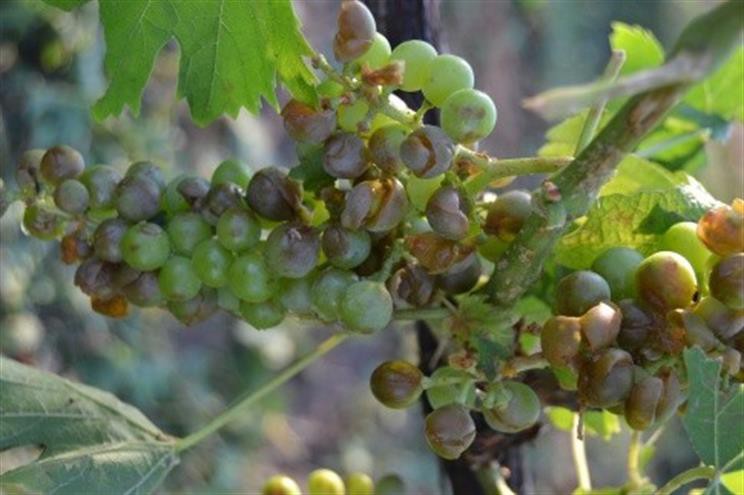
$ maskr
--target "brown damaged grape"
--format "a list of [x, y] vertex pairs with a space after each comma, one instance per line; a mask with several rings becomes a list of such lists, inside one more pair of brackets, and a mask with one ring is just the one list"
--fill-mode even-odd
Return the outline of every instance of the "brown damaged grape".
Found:
[[744, 253], [736, 253], [728, 256], [722, 259], [714, 266], [709, 278], [709, 285], [712, 296], [734, 311], [740, 311], [744, 310]]
[[508, 402], [501, 406], [483, 411], [485, 421], [492, 429], [505, 433], [515, 433], [526, 429], [534, 425], [540, 416], [541, 406], [538, 396], [531, 387], [523, 383], [514, 381], [505, 381], [501, 383], [510, 396]]
[[637, 351], [645, 344], [650, 332], [653, 330], [654, 321], [653, 317], [631, 299], [625, 299], [617, 303], [622, 314], [621, 327], [617, 339], [621, 348], [633, 352]]
[[65, 145], [60, 145], [48, 149], [42, 158], [40, 165], [40, 170], [42, 175], [47, 182], [56, 185], [67, 179], [72, 179], [76, 178], [83, 172], [85, 165], [83, 157], [77, 150]]
[[636, 283], [638, 298], [644, 303], [649, 305], [657, 311], [663, 312], [679, 308], [685, 308], [692, 304], [695, 295], [697, 291], [697, 279], [692, 265], [683, 257], [675, 252], [667, 251], [660, 251], [646, 258], [639, 266], [636, 272]]
[[633, 385], [625, 405], [625, 417], [629, 425], [636, 430], [644, 430], [654, 424], [656, 417], [656, 409], [663, 393], [664, 383], [661, 379], [653, 376], [648, 376]]
[[581, 322], [579, 318], [559, 315], [553, 317], [546, 321], [540, 334], [542, 351], [544, 356], [551, 365], [555, 367], [565, 367], [576, 368], [576, 359], [579, 353], [581, 342]]
[[579, 374], [578, 389], [580, 400], [588, 406], [606, 408], [614, 406], [626, 399], [633, 384], [633, 359], [626, 351], [615, 348], [609, 348], [596, 355], [588, 362], [583, 365]]
[[475, 424], [468, 411], [465, 407], [459, 404], [450, 404], [433, 411], [425, 418], [425, 437], [430, 448], [439, 456], [448, 460], [457, 459], [472, 443], [476, 434]]
[[456, 240], [460, 240], [467, 236], [470, 228], [469, 216], [470, 208], [466, 195], [463, 192], [452, 186], [444, 186], [433, 193], [427, 203], [425, 211], [427, 220], [434, 231], [446, 238]]
[[437, 275], [437, 286], [447, 294], [460, 294], [468, 292], [476, 286], [480, 279], [482, 272], [482, 267], [480, 259], [476, 252], [471, 252], [461, 260], [457, 261], [443, 273]]
[[447, 172], [452, 165], [455, 147], [454, 142], [437, 126], [425, 125], [413, 131], [401, 144], [399, 153], [403, 162], [418, 178], [432, 178]]
[[622, 318], [622, 314], [618, 307], [611, 303], [607, 303], [601, 302], [588, 310], [585, 314], [580, 317], [582, 333], [591, 351], [596, 352], [612, 345], [615, 341], [620, 331]]
[[350, 62], [364, 54], [372, 45], [376, 31], [376, 24], [374, 18], [368, 8], [361, 2], [357, 0], [344, 0], [341, 4], [337, 20], [338, 29], [333, 41], [333, 49], [336, 59], [343, 63]]
[[699, 301], [693, 311], [704, 320], [706, 324], [720, 339], [727, 340], [734, 337], [744, 329], [744, 311], [735, 311], [729, 308], [718, 300], [711, 296], [706, 296]]
[[698, 236], [709, 249], [719, 256], [726, 256], [731, 254], [744, 252], [744, 200], [738, 198], [733, 201], [731, 206], [725, 205], [710, 210], [699, 220], [697, 230]]
[[601, 302], [610, 300], [611, 296], [609, 285], [602, 277], [594, 272], [587, 270], [582, 270], [570, 274], [564, 277], [558, 282], [556, 290], [556, 310], [558, 314], [570, 316], [581, 316], [592, 307]]
[[292, 98], [281, 111], [285, 129], [292, 139], [302, 142], [317, 144], [321, 143], [331, 136], [336, 127], [336, 113], [331, 109], [318, 110], [307, 104]]
[[246, 201], [251, 208], [261, 216], [267, 219], [277, 221], [285, 221], [295, 219], [301, 207], [302, 189], [301, 185], [289, 177], [285, 171], [275, 167], [268, 167], [258, 171], [250, 180], [245, 195]]
[[295, 223], [281, 224], [274, 229], [266, 240], [265, 251], [265, 258], [271, 269], [280, 276], [290, 278], [301, 278], [308, 274], [317, 265], [320, 249], [320, 240], [316, 228]]
[[407, 249], [429, 273], [434, 274], [444, 273], [455, 264], [463, 260], [471, 254], [475, 249], [471, 246], [464, 245], [452, 240], [446, 239], [433, 232], [425, 232], [423, 233], [410, 235], [406, 237], [405, 242]]
[[490, 204], [485, 222], [483, 226], [483, 230], [490, 235], [496, 236], [500, 239], [509, 242], [513, 240], [521, 229], [525, 222], [532, 212], [531, 196], [527, 191], [517, 190], [513, 190], [500, 195]]
[[386, 284], [389, 291], [397, 308], [420, 307], [424, 306], [430, 303], [434, 295], [436, 286], [436, 280], [422, 268], [416, 264], [404, 266], [396, 271]]
[[422, 383], [423, 375], [417, 367], [405, 361], [397, 360], [383, 362], [374, 370], [370, 378], [370, 387], [373, 394], [378, 401], [387, 407], [394, 409], [403, 409], [409, 407], [417, 401], [423, 391]]
[[405, 126], [398, 124], [391, 124], [377, 129], [370, 138], [367, 145], [367, 158], [382, 170], [390, 174], [397, 174], [405, 165], [400, 156], [400, 146], [403, 141], [408, 135], [408, 131]]
[[363, 175], [369, 165], [366, 159], [364, 142], [359, 137], [352, 133], [339, 133], [334, 135], [326, 141], [324, 145], [323, 166], [325, 171], [333, 177], [345, 179], [355, 179]]
[[341, 214], [341, 223], [343, 227], [353, 230], [363, 228], [372, 232], [385, 232], [393, 229], [404, 219], [408, 209], [408, 199], [403, 185], [395, 178], [380, 179], [364, 181], [357, 184], [346, 196], [344, 208]]

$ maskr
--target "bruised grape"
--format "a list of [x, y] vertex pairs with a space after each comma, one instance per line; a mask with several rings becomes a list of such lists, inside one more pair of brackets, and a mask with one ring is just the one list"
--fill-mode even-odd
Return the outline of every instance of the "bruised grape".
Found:
[[387, 361], [379, 365], [373, 372], [370, 379], [370, 387], [373, 394], [378, 401], [387, 407], [395, 409], [403, 409], [409, 407], [417, 401], [423, 391], [422, 383], [423, 375], [419, 369], [406, 361], [398, 360], [394, 361]]
[[232, 208], [236, 208], [242, 206], [241, 192], [238, 186], [231, 182], [226, 182], [212, 186], [204, 199], [201, 211], [202, 215], [211, 225], [215, 225], [223, 213]]
[[691, 347], [696, 345], [706, 351], [710, 351], [720, 347], [721, 343], [714, 334], [701, 317], [691, 311], [678, 309], [668, 313], [667, 318], [670, 325], [681, 330], [687, 345]]
[[636, 271], [636, 286], [639, 299], [653, 308], [660, 311], [666, 311], [677, 308], [684, 308], [690, 305], [697, 290], [697, 281], [693, 267], [685, 258], [676, 253], [668, 251], [661, 251], [650, 256], [643, 261]]
[[396, 174], [405, 166], [400, 155], [400, 148], [401, 144], [408, 134], [406, 127], [399, 124], [390, 124], [377, 129], [371, 136], [368, 142], [367, 149], [367, 158], [381, 169], [390, 174]]
[[454, 153], [454, 143], [438, 126], [424, 125], [413, 132], [403, 140], [399, 149], [401, 160], [418, 178], [432, 178], [447, 172], [452, 164]]
[[291, 138], [297, 141], [317, 144], [321, 143], [331, 136], [336, 126], [336, 116], [332, 109], [322, 110], [318, 110], [307, 104], [292, 98], [284, 107], [281, 112], [283, 119], [285, 129]]
[[613, 301], [619, 301], [624, 299], [631, 298], [635, 295], [635, 272], [644, 259], [643, 255], [635, 249], [624, 247], [612, 247], [605, 251], [596, 258], [592, 265], [592, 270], [604, 278], [609, 285]]
[[339, 268], [346, 269], [350, 269], [359, 265], [369, 256], [371, 249], [371, 240], [369, 234], [364, 230], [354, 230], [345, 228], [339, 225], [330, 225], [324, 231], [322, 237], [322, 246], [323, 252], [331, 264]]
[[433, 411], [425, 418], [425, 437], [430, 448], [439, 456], [448, 460], [457, 459], [472, 443], [476, 434], [475, 425], [467, 409], [459, 404], [450, 404]]
[[601, 302], [591, 308], [580, 318], [582, 334], [592, 352], [596, 352], [601, 349], [608, 347], [614, 343], [620, 331], [622, 318], [622, 313], [618, 307], [610, 303]]
[[22, 223], [25, 232], [41, 240], [51, 240], [59, 238], [64, 234], [66, 226], [66, 221], [63, 216], [53, 209], [36, 203], [27, 207], [24, 213]]
[[480, 278], [482, 269], [481, 263], [479, 258], [475, 252], [469, 254], [461, 260], [457, 261], [444, 272], [437, 276], [437, 285], [445, 292], [449, 294], [459, 294], [468, 292], [476, 286]]
[[64, 236], [60, 241], [61, 255], [62, 261], [67, 264], [72, 264], [87, 258], [92, 254], [93, 250], [92, 246], [88, 243], [82, 234], [78, 232], [73, 232]]
[[626, 299], [618, 302], [622, 315], [622, 319], [620, 331], [617, 339], [621, 348], [630, 351], [638, 351], [645, 343], [647, 338], [653, 327], [654, 322], [651, 316], [631, 299]]
[[383, 283], [364, 280], [350, 285], [341, 299], [340, 312], [341, 321], [352, 331], [362, 333], [370, 333], [381, 330], [389, 324], [392, 318], [393, 306], [392, 298]]
[[709, 328], [721, 339], [727, 340], [735, 336], [744, 329], [744, 312], [732, 310], [712, 296], [706, 296], [700, 300], [694, 309], [694, 313], [701, 317]]
[[371, 47], [376, 31], [376, 24], [374, 18], [368, 8], [361, 2], [357, 0], [346, 0], [341, 3], [337, 20], [338, 29], [333, 42], [333, 49], [336, 59], [342, 62], [349, 62], [364, 54]]
[[308, 274], [316, 265], [318, 261], [320, 248], [320, 241], [316, 228], [295, 223], [288, 223], [276, 227], [267, 238], [265, 248], [265, 254], [267, 262], [274, 272], [283, 277], [292, 278], [301, 278]]
[[484, 410], [484, 418], [489, 426], [494, 430], [506, 433], [515, 433], [523, 430], [535, 424], [539, 418], [541, 407], [539, 399], [531, 387], [522, 383], [514, 381], [504, 381], [502, 384], [507, 393], [510, 395], [509, 399], [504, 405], [490, 409]]
[[217, 237], [220, 243], [226, 248], [232, 251], [238, 252], [243, 251], [254, 246], [259, 242], [261, 233], [261, 226], [259, 220], [250, 210], [238, 207], [229, 209], [222, 214], [219, 219], [216, 227]]
[[286, 172], [275, 167], [268, 167], [256, 172], [249, 183], [246, 193], [246, 201], [250, 207], [260, 215], [270, 220], [279, 221], [293, 220], [299, 210], [303, 190], [299, 184], [287, 176]]
[[136, 222], [149, 219], [156, 215], [160, 210], [160, 198], [161, 190], [158, 184], [143, 176], [134, 175], [136, 176], [126, 176], [118, 185], [115, 192], [115, 205], [120, 217], [132, 222]]
[[175, 203], [180, 203], [183, 199], [183, 203], [177, 211], [186, 211], [192, 208], [200, 207], [210, 190], [210, 185], [208, 181], [201, 177], [190, 177], [188, 176], [181, 179], [177, 184], [174, 196]]
[[56, 206], [61, 210], [67, 213], [74, 214], [81, 214], [88, 208], [90, 197], [87, 189], [80, 181], [73, 179], [67, 179], [57, 185], [54, 194], [54, 201]]
[[656, 408], [661, 397], [663, 390], [664, 384], [662, 380], [656, 377], [648, 376], [637, 383], [633, 385], [625, 405], [625, 416], [628, 423], [634, 430], [642, 430], [646, 429], [654, 423], [656, 414]]
[[479, 140], [489, 135], [496, 124], [497, 114], [496, 108], [491, 98], [483, 92], [469, 88], [465, 88], [452, 93], [442, 104], [440, 121], [442, 128], [455, 142], [464, 143], [471, 143]]
[[56, 185], [67, 179], [72, 179], [76, 178], [83, 172], [85, 165], [83, 157], [77, 150], [65, 145], [53, 147], [47, 150], [43, 156], [40, 165], [40, 170], [45, 180], [50, 183]]
[[105, 262], [96, 258], [89, 258], [81, 263], [76, 270], [74, 277], [74, 284], [84, 293], [89, 296], [95, 296], [104, 299], [109, 299], [117, 293], [112, 280], [114, 265]]
[[408, 208], [408, 201], [403, 185], [395, 178], [364, 181], [356, 185], [347, 195], [344, 208], [341, 215], [341, 223], [343, 227], [350, 229], [358, 229], [363, 227], [372, 232], [384, 232], [393, 229], [404, 219]]
[[165, 298], [160, 289], [158, 275], [154, 272], [142, 272], [137, 279], [122, 288], [122, 292], [131, 303], [141, 307], [146, 307], [159, 306], [164, 302]]
[[30, 198], [34, 197], [41, 192], [42, 187], [41, 162], [46, 151], [39, 149], [33, 149], [23, 153], [20, 158], [15, 173], [16, 183], [24, 198]]
[[346, 132], [336, 134], [327, 140], [324, 145], [323, 167], [326, 172], [333, 177], [347, 179], [354, 179], [360, 177], [367, 169], [369, 165], [366, 159], [364, 142], [354, 134]]
[[709, 284], [712, 296], [730, 308], [737, 311], [744, 310], [744, 253], [736, 253], [728, 256], [719, 261], [714, 267], [710, 275]]
[[596, 273], [591, 271], [584, 270], [572, 273], [564, 277], [558, 282], [556, 290], [556, 309], [558, 314], [570, 316], [581, 316], [592, 307], [601, 302], [610, 300], [610, 289], [607, 283], [601, 276]]
[[436, 191], [429, 199], [426, 206], [426, 217], [433, 230], [447, 239], [459, 240], [467, 236], [470, 226], [468, 215], [470, 208], [466, 197], [463, 192], [452, 186], [444, 186]]
[[90, 207], [93, 209], [108, 209], [114, 207], [115, 193], [118, 184], [122, 179], [121, 174], [115, 169], [111, 167], [103, 165], [98, 165], [86, 169], [79, 179], [85, 186], [89, 192], [90, 200]]
[[215, 289], [204, 288], [193, 298], [183, 301], [169, 301], [167, 308], [177, 320], [186, 325], [192, 325], [205, 320], [215, 313], [219, 308], [217, 304], [217, 295]]
[[712, 209], [705, 214], [698, 222], [697, 234], [709, 249], [719, 256], [725, 256], [744, 251], [744, 201], [736, 198], [731, 206], [725, 205]]
[[140, 177], [151, 181], [157, 185], [161, 191], [165, 189], [166, 185], [163, 173], [160, 167], [148, 161], [142, 161], [131, 164], [126, 172], [125, 177]]
[[489, 206], [487, 215], [483, 230], [488, 234], [496, 236], [500, 239], [509, 242], [513, 240], [521, 229], [525, 222], [532, 212], [531, 196], [527, 191], [517, 190], [513, 190], [505, 193], [497, 197]]
[[112, 218], [104, 221], [97, 227], [93, 235], [93, 246], [96, 256], [103, 260], [116, 263], [121, 262], [123, 258], [121, 247], [121, 242], [124, 235], [129, 228], [128, 222], [118, 218]]
[[405, 266], [396, 271], [386, 284], [396, 307], [404, 308], [409, 307], [420, 307], [429, 304], [433, 298], [436, 287], [436, 279], [417, 264]]
[[559, 316], [553, 317], [546, 321], [541, 332], [541, 346], [543, 354], [547, 361], [554, 367], [574, 367], [576, 358], [579, 352], [581, 341], [581, 322], [578, 317]]
[[596, 355], [588, 362], [582, 366], [579, 376], [578, 389], [580, 398], [583, 403], [591, 407], [597, 407], [606, 408], [614, 406], [625, 400], [629, 393], [633, 383], [633, 359], [626, 351], [615, 348], [609, 348]]

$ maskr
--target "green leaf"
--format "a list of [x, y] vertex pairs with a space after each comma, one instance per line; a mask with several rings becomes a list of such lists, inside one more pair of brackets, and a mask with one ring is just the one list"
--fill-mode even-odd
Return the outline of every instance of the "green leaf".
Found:
[[744, 385], [736, 383], [731, 385], [730, 390], [723, 390], [721, 375], [721, 362], [707, 357], [699, 347], [685, 349], [684, 356], [689, 385], [687, 409], [683, 421], [685, 429], [696, 453], [705, 464], [714, 466], [723, 472], [729, 472], [744, 469], [744, 455], [742, 455], [742, 440], [744, 436]]
[[[553, 157], [572, 156], [575, 154], [577, 144], [586, 121], [588, 110], [585, 110], [560, 122], [549, 129], [546, 134], [546, 143], [538, 151], [539, 156]], [[600, 120], [599, 129], [609, 120], [609, 115], [605, 112]]]
[[178, 461], [172, 440], [136, 409], [106, 392], [43, 372], [0, 356], [0, 450], [29, 445], [42, 445], [44, 449], [40, 459], [0, 475], [0, 483], [16, 485], [33, 492], [67, 494], [93, 493], [105, 486], [108, 493], [151, 493]]
[[305, 191], [316, 192], [327, 186], [333, 185], [335, 179], [326, 172], [323, 165], [323, 161], [324, 147], [322, 145], [311, 147], [303, 151], [300, 155], [300, 163], [289, 171], [289, 176], [301, 182]]
[[595, 258], [608, 248], [615, 246], [625, 246], [632, 247], [647, 255], [655, 251], [659, 236], [672, 225], [681, 221], [697, 221], [706, 211], [719, 204], [697, 181], [685, 175], [680, 175], [680, 180], [685, 179], [683, 183], [672, 188], [663, 188], [656, 190], [640, 185], [638, 191], [631, 194], [613, 194], [600, 197], [577, 228], [562, 238], [557, 245], [555, 257], [557, 262], [570, 268], [581, 269], [589, 267]]
[[315, 99], [312, 85], [316, 78], [301, 58], [313, 53], [299, 30], [299, 23], [288, 0], [266, 0], [247, 2], [240, 0], [176, 0], [152, 2], [148, 0], [100, 0], [100, 13], [107, 49], [104, 66], [111, 81], [106, 92], [93, 108], [94, 116], [98, 119], [120, 114], [127, 104], [135, 115], [139, 113], [141, 96], [157, 55], [168, 41], [175, 38], [182, 50], [177, 94], [188, 101], [194, 121], [203, 126], [225, 113], [235, 118], [243, 106], [255, 114], [260, 109], [262, 97], [275, 107], [277, 103], [275, 90], [277, 75], [294, 95], [306, 101]]
[[683, 174], [677, 175], [657, 164], [634, 155], [628, 155], [618, 166], [612, 179], [605, 184], [600, 191], [599, 196], [607, 196], [615, 194], [631, 194], [644, 191], [653, 191], [668, 190], [685, 183], [687, 177]]
[[[620, 424], [618, 417], [606, 411], [586, 411], [584, 414], [584, 422], [585, 434], [600, 437], [606, 441], [610, 440], [612, 436], [620, 432]], [[573, 419], [576, 413], [566, 408], [555, 406], [545, 408], [546, 414], [554, 427], [560, 430], [570, 432], [573, 427]]]
[[744, 469], [743, 469], [722, 474], [720, 478], [722, 484], [731, 492], [735, 494], [739, 494], [744, 493]]
[[744, 83], [744, 48], [739, 48], [722, 67], [706, 79], [692, 88], [683, 101], [696, 109], [708, 114], [715, 114], [727, 120], [735, 119], [744, 122], [744, 91], [741, 90]]
[[660, 43], [653, 34], [653, 33], [637, 25], [630, 25], [620, 22], [616, 22], [611, 25], [613, 30], [610, 36], [610, 44], [613, 50], [624, 50], [626, 54], [626, 60], [621, 70], [621, 75], [625, 75], [642, 70], [652, 68], [661, 65], [664, 60], [664, 51]]
[[90, 0], [44, 0], [44, 2], [52, 6], [62, 9], [66, 11], [70, 11], [88, 2]]

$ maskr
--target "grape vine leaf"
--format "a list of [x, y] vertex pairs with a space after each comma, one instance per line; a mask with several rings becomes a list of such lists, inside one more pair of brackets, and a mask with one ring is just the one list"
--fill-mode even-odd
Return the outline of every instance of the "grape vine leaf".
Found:
[[610, 45], [613, 50], [621, 50], [625, 51], [626, 59], [621, 69], [620, 74], [625, 75], [641, 70], [648, 69], [661, 65], [664, 60], [664, 50], [660, 43], [653, 33], [637, 25], [630, 25], [620, 22], [614, 22], [612, 25], [612, 32], [610, 35]]
[[[685, 350], [684, 357], [689, 383], [687, 409], [682, 422], [694, 449], [704, 464], [713, 466], [722, 474], [744, 470], [744, 451], [741, 446], [744, 435], [744, 385], [736, 383], [731, 385], [728, 390], [724, 390], [721, 375], [721, 362], [706, 356], [699, 346]], [[724, 493], [718, 476], [707, 489], [706, 493]]]
[[[101, 17], [107, 49], [104, 64], [110, 83], [104, 95], [93, 107], [93, 116], [99, 120], [121, 113], [127, 105], [135, 115], [139, 114], [142, 93], [152, 70], [157, 55], [172, 38], [178, 42], [181, 52], [178, 86], [178, 96], [187, 99], [194, 122], [204, 126], [224, 113], [235, 118], [243, 106], [254, 114], [260, 109], [262, 97], [272, 105], [277, 107], [276, 84], [277, 76], [295, 97], [312, 103], [316, 97], [313, 87], [315, 76], [302, 59], [314, 53], [299, 29], [300, 25], [289, 0], [165, 0], [153, 2], [149, 0], [99, 0]], [[53, 5], [68, 8], [80, 3], [75, 0], [46, 0]]]
[[16, 447], [41, 445], [44, 451], [37, 460], [0, 475], [0, 486], [19, 488], [25, 492], [66, 494], [95, 493], [105, 486], [109, 494], [143, 494], [153, 492], [167, 474], [178, 462], [173, 439], [160, 430], [135, 408], [120, 401], [109, 393], [29, 367], [0, 355], [0, 451]]
[[684, 99], [685, 103], [702, 112], [719, 116], [727, 120], [735, 119], [744, 122], [744, 92], [741, 88], [744, 84], [744, 47], [740, 47], [729, 59], [726, 63], [710, 76], [693, 87]]

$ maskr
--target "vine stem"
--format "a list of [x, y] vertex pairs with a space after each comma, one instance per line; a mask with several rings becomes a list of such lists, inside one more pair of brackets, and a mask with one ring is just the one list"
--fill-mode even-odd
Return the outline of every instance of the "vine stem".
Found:
[[585, 444], [580, 433], [581, 424], [580, 414], [575, 413], [573, 417], [573, 422], [571, 436], [572, 454], [577, 477], [578, 489], [582, 491], [591, 491], [591, 478], [586, 455]]
[[640, 456], [643, 444], [642, 445], [640, 432], [633, 430], [631, 434], [630, 442], [628, 450], [627, 467], [627, 471], [628, 479], [631, 490], [639, 487], [643, 485], [643, 478], [640, 467]]
[[446, 318], [452, 316], [452, 312], [448, 308], [442, 307], [435, 307], [431, 308], [424, 308], [406, 309], [395, 311], [394, 316], [395, 320], [405, 321], [426, 320], [441, 320]]
[[336, 334], [323, 342], [314, 350], [298, 360], [261, 387], [254, 391], [249, 391], [239, 397], [221, 413], [204, 426], [195, 432], [177, 441], [175, 445], [175, 452], [181, 452], [194, 446], [242, 414], [247, 407], [254, 404], [298, 374], [308, 366], [343, 342], [350, 334]]
[[700, 479], [711, 480], [716, 476], [716, 472], [715, 468], [708, 466], [699, 466], [683, 472], [673, 478], [656, 492], [657, 495], [670, 495], [679, 488], [687, 484]]

